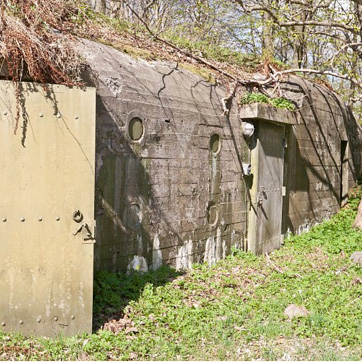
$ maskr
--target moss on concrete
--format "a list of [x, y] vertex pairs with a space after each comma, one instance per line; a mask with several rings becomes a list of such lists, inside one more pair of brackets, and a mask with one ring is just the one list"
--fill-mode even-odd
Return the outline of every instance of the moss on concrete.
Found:
[[188, 63], [181, 63], [180, 66], [181, 67], [191, 72], [192, 73], [202, 77], [208, 82], [212, 85], [216, 85], [217, 83], [217, 81], [214, 74], [208, 69], [206, 69], [198, 65], [196, 65]]

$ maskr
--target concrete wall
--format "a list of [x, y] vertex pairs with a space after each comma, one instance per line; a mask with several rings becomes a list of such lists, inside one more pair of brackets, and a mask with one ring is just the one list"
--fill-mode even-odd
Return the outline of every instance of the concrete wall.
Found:
[[[164, 263], [180, 268], [190, 267], [192, 262], [206, 262], [210, 264], [230, 253], [232, 246], [247, 249], [247, 229], [250, 204], [248, 181], [242, 175], [241, 164], [250, 160], [250, 150], [243, 137], [238, 104], [233, 102], [229, 117], [222, 114], [221, 99], [226, 95], [224, 90], [181, 68], [176, 64], [136, 60], [110, 47], [85, 41], [83, 47], [97, 90], [97, 145], [96, 204], [97, 238], [95, 268], [116, 271], [131, 269], [144, 270], [157, 268]], [[283, 232], [300, 232], [336, 212], [340, 206], [341, 141], [347, 141], [348, 174], [344, 192], [353, 185], [361, 170], [360, 150], [361, 140], [360, 128], [336, 96], [322, 87], [292, 77], [283, 86], [285, 95], [295, 100], [301, 107], [297, 115], [297, 124], [286, 127], [288, 146], [285, 153], [284, 180], [287, 190], [283, 208]], [[130, 122], [137, 117], [143, 125], [142, 137], [135, 141], [131, 139]], [[209, 141], [220, 137], [220, 150]]]
[[[241, 173], [244, 143], [237, 107], [233, 107], [229, 117], [224, 116], [221, 104], [222, 90], [174, 64], [147, 63], [135, 60], [106, 46], [87, 43], [89, 47], [86, 54], [89, 63], [96, 73], [97, 91], [97, 168], [96, 191], [98, 195], [96, 210], [97, 227], [96, 268], [117, 271], [132, 267], [141, 270], [156, 268], [163, 262], [182, 268], [190, 267], [192, 262], [204, 262], [211, 263], [229, 254], [232, 246], [243, 248], [247, 213], [244, 182]], [[129, 132], [129, 122], [136, 117], [143, 121], [144, 134], [139, 141], [132, 141]], [[214, 153], [210, 148], [210, 141], [214, 134], [220, 137], [220, 151]]]
[[[308, 230], [313, 224], [318, 223], [336, 213], [342, 205], [346, 202], [349, 189], [355, 185], [355, 181], [361, 174], [361, 149], [362, 131], [351, 113], [344, 105], [341, 99], [336, 95], [322, 86], [308, 82], [300, 78], [291, 77], [288, 83], [284, 84], [285, 95], [296, 100], [300, 110], [297, 118], [298, 124], [291, 127], [288, 134], [288, 146], [285, 159], [284, 182], [287, 187], [287, 194], [284, 205], [284, 232], [299, 233]], [[346, 146], [345, 152], [341, 151]], [[345, 153], [343, 160], [341, 156]]]

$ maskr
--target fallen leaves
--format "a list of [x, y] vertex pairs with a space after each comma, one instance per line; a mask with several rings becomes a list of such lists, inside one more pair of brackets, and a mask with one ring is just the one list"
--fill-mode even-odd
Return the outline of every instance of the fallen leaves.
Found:
[[112, 319], [108, 321], [103, 325], [102, 329], [108, 331], [109, 331], [115, 334], [120, 334], [118, 333], [123, 332], [127, 335], [130, 334], [137, 333], [139, 332], [137, 328], [135, 327], [134, 323], [131, 319], [126, 316], [122, 317], [124, 318], [116, 319]]
[[353, 285], [362, 284], [362, 279], [358, 277], [354, 279], [351, 281], [352, 286]]

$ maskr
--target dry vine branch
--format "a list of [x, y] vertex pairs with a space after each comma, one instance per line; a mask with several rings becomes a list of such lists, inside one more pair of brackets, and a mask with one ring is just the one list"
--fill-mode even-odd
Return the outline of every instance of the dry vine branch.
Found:
[[20, 94], [19, 81], [28, 80], [44, 83], [53, 83], [69, 85], [80, 85], [81, 83], [78, 78], [80, 71], [80, 62], [73, 45], [73, 39], [70, 32], [73, 28], [72, 17], [77, 15], [78, 9], [74, 1], [67, 0], [9, 0], [0, 2], [0, 57], [7, 70], [1, 75], [14, 82], [17, 101], [16, 120], [14, 132], [17, 130], [20, 117]]
[[282, 269], [272, 262], [268, 254], [269, 253], [265, 253], [265, 255], [268, 261], [274, 269], [278, 272], [282, 274], [284, 274], [284, 271]]
[[227, 103], [234, 97], [236, 92], [239, 85], [240, 84], [238, 80], [236, 80], [233, 87], [230, 91], [229, 93], [226, 97], [222, 98], [223, 114], [223, 115], [227, 115], [229, 114], [229, 110], [227, 107]]
[[1, 3], [1, 19], [0, 36], [1, 56], [7, 63], [10, 78], [15, 81], [20, 81], [26, 78], [43, 83], [48, 82], [73, 85], [78, 83], [74, 78], [77, 74], [77, 57], [72, 42], [70, 31], [73, 27], [70, 17], [77, 13], [77, 9], [73, 2], [65, 0], [61, 1], [51, 0], [11, 0]]

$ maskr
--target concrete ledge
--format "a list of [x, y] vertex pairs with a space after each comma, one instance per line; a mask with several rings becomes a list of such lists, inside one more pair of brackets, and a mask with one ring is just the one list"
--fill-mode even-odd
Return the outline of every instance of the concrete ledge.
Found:
[[272, 106], [268, 104], [258, 103], [251, 103], [253, 104], [244, 105], [240, 110], [240, 118], [243, 120], [255, 120], [268, 121], [292, 125], [297, 124], [297, 113], [292, 111], [277, 108]]

